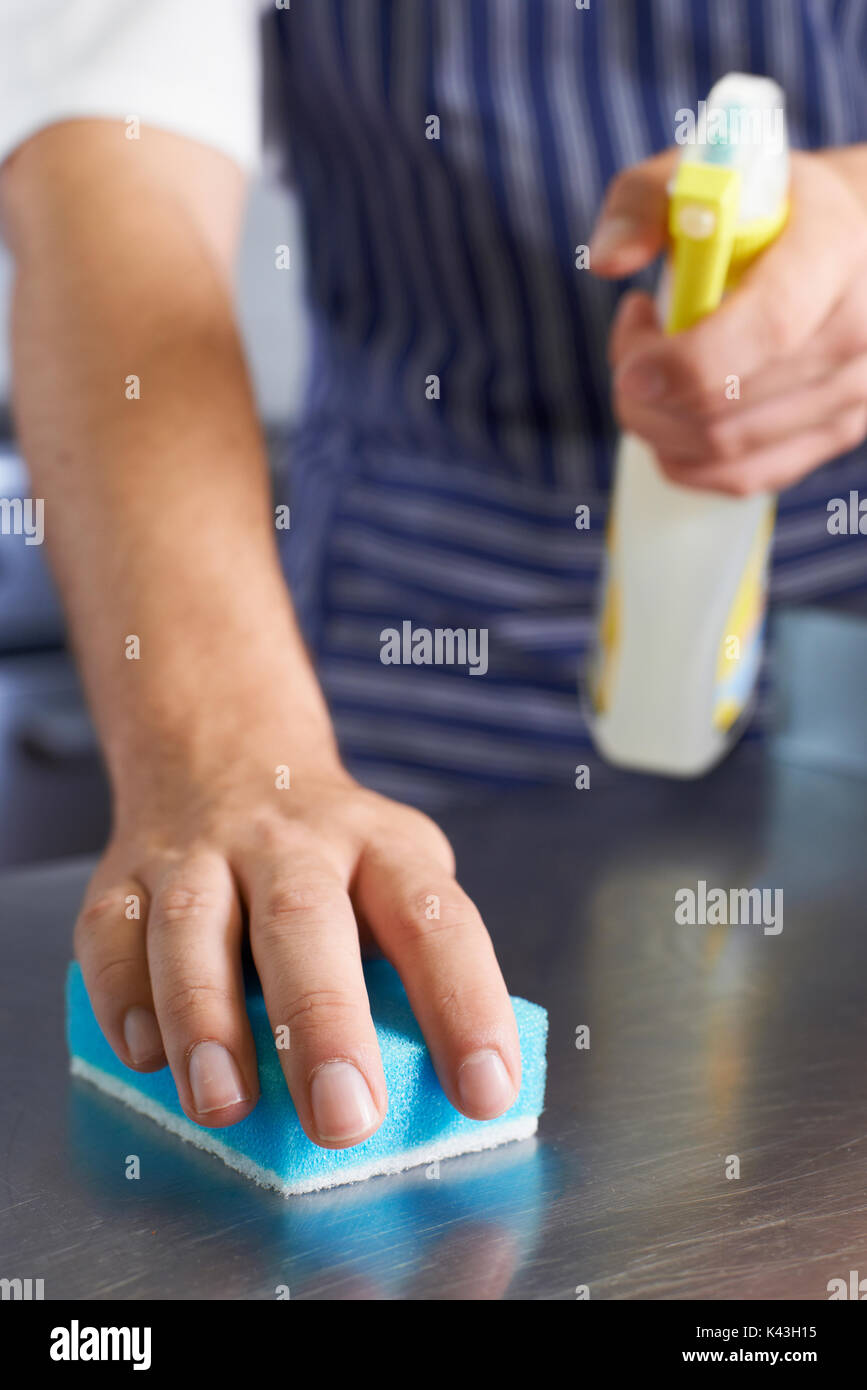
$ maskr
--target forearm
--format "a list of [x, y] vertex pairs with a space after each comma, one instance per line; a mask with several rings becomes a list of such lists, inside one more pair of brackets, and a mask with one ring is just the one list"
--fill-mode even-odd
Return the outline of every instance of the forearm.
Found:
[[[297, 632], [278, 563], [266, 465], [225, 278], [192, 224], [179, 235], [177, 209], [153, 195], [119, 210], [116, 189], [95, 183], [87, 198], [65, 198], [63, 187], [54, 189], [55, 207], [32, 207], [25, 218], [10, 217], [16, 268], [13, 313], [14, 405], [20, 440], [32, 474], [34, 495], [45, 497], [46, 537], [87, 689], [114, 782], [121, 789], [139, 760], [153, 766], [155, 748], [196, 767], [254, 724], [279, 763], [307, 755], [312, 744], [330, 757], [333, 749], [324, 705]], [[130, 377], [138, 378], [140, 398], [129, 398]]]

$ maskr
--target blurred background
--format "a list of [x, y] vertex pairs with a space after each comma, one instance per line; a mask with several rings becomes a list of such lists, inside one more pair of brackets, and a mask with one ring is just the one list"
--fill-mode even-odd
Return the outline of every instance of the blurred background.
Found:
[[[45, 546], [26, 545], [24, 536], [0, 534], [0, 868], [100, 851], [109, 826], [109, 797], [95, 735], [85, 708], [73, 662], [66, 648], [64, 621], [49, 571]], [[781, 727], [775, 748], [787, 759], [849, 774], [867, 775], [867, 725], [863, 711], [863, 692], [867, 685], [867, 592], [818, 602], [806, 610], [779, 610], [772, 621], [773, 655]], [[297, 205], [273, 170], [252, 188], [237, 281], [239, 315], [272, 464], [286, 460], [288, 439], [304, 387], [308, 336], [303, 296], [303, 244]], [[12, 278], [10, 261], [0, 242], [0, 498], [29, 497], [27, 471], [16, 447], [10, 409], [9, 319]], [[291, 247], [291, 268], [281, 275], [282, 294], [274, 295], [274, 248], [286, 243]]]
[[[44, 546], [26, 545], [24, 536], [0, 534], [0, 867], [99, 850], [108, 828], [108, 795], [93, 731], [81, 698], [73, 664], [65, 648], [64, 622], [49, 570]], [[237, 284], [240, 318], [272, 463], [285, 452], [287, 436], [303, 389], [307, 336], [302, 291], [304, 273], [296, 203], [275, 178], [266, 176], [252, 189]], [[16, 446], [10, 408], [9, 319], [13, 269], [0, 242], [0, 497], [10, 499], [30, 496], [26, 469]], [[282, 273], [283, 295], [274, 295], [274, 248], [290, 244], [292, 268]]]

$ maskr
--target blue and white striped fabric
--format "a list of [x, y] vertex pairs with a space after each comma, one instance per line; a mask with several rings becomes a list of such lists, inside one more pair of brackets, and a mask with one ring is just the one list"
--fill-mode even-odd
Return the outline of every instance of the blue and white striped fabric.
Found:
[[[572, 0], [297, 0], [271, 19], [281, 56], [280, 113], [305, 214], [314, 349], [308, 402], [292, 448], [292, 528], [286, 544], [286, 568], [349, 762], [368, 783], [424, 801], [456, 785], [570, 780], [575, 764], [592, 759], [576, 696], [576, 676], [591, 633], [615, 434], [605, 360], [606, 337], [619, 290], [575, 268], [575, 248], [587, 242], [607, 183], [617, 171], [672, 143], [675, 112], [698, 101], [730, 69], [770, 74], [786, 89], [792, 143], [806, 148], [867, 140], [867, 0], [593, 0], [585, 11]], [[867, 587], [867, 541], [828, 535], [826, 504], [867, 479], [863, 455], [822, 469], [782, 498], [772, 585], [773, 600], [805, 600]], [[380, 662], [380, 631], [408, 620], [418, 627], [488, 628], [489, 672], [479, 680], [457, 667], [387, 666]], [[590, 531], [574, 527], [577, 505], [590, 506]], [[427, 399], [426, 382], [439, 378], [440, 399]]]

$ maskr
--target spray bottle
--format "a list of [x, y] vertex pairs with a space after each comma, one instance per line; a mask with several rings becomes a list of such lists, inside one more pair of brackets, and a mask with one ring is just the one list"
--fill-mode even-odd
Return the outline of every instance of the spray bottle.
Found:
[[[627, 433], [619, 443], [606, 546], [606, 568], [596, 647], [589, 673], [589, 724], [598, 750], [611, 762], [634, 769], [680, 777], [699, 776], [718, 762], [736, 741], [748, 714], [761, 659], [767, 563], [774, 523], [775, 499], [766, 493], [741, 498], [681, 487], [664, 478], [651, 446]], [[673, 246], [656, 300], [667, 333], [683, 331], [714, 310], [748, 265], [780, 232], [787, 218], [788, 156], [781, 89], [768, 79], [734, 73], [717, 82], [698, 117], [695, 144], [687, 144], [669, 195], [669, 228]], [[721, 364], [721, 399], [725, 388], [725, 364]]]

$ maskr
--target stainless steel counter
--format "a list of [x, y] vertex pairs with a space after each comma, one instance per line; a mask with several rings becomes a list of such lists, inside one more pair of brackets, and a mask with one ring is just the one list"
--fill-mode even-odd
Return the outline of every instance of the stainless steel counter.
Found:
[[[287, 1201], [263, 1191], [68, 1076], [60, 1003], [69, 932], [88, 866], [75, 860], [0, 876], [2, 1084], [0, 1088], [0, 1277], [44, 1278], [46, 1298], [274, 1299], [280, 1285], [295, 1299], [573, 1299], [580, 1284], [596, 1299], [825, 1299], [828, 1280], [867, 1270], [867, 784], [860, 777], [779, 761], [747, 744], [701, 783], [679, 784], [613, 774], [586, 791], [514, 793], [456, 811], [445, 820], [457, 846], [461, 874], [493, 930], [511, 990], [545, 1004], [550, 1011], [549, 1091], [537, 1141], [441, 1165], [439, 1179], [413, 1173]], [[783, 927], [677, 925], [674, 893], [701, 880], [710, 887], [783, 889]], [[141, 1157], [141, 1180], [124, 1177], [129, 1154]], [[580, 1025], [590, 1025], [590, 1050], [574, 1046]]]

